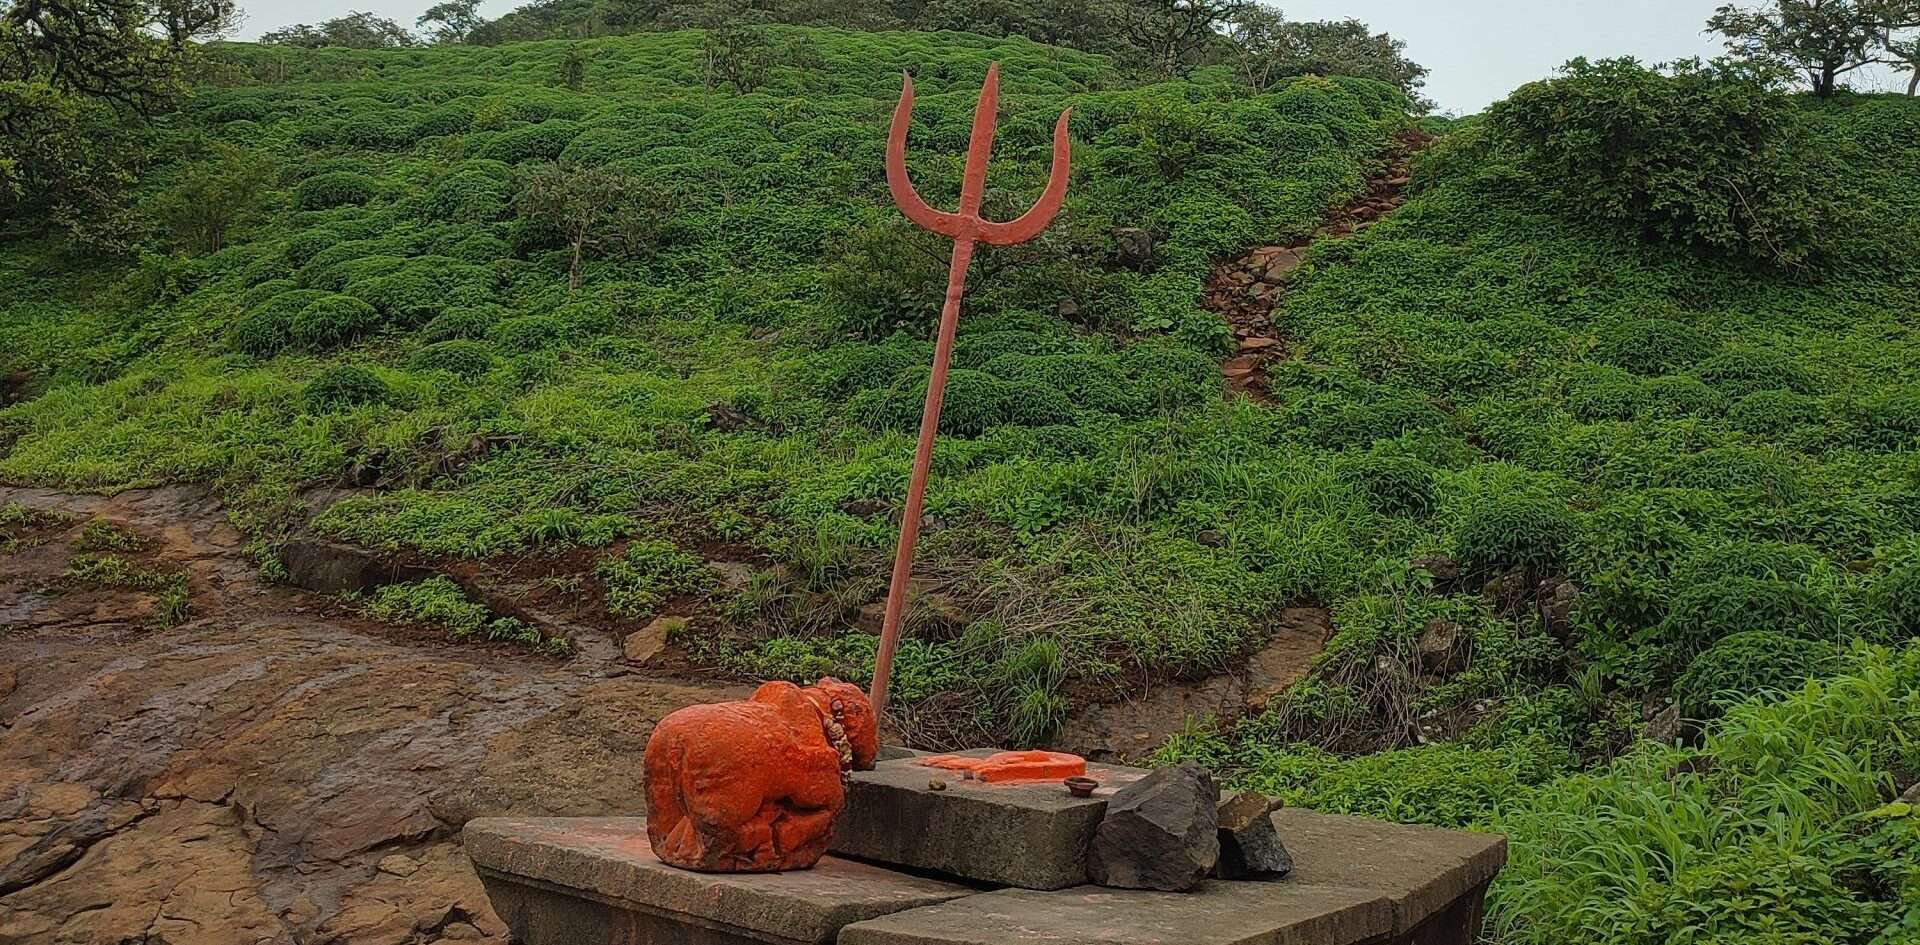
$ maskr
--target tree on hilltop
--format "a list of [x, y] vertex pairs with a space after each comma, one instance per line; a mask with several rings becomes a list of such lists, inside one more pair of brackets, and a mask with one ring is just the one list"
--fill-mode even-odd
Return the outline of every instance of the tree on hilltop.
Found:
[[416, 21], [416, 28], [425, 29], [429, 42], [439, 44], [464, 42], [473, 31], [487, 21], [477, 13], [479, 0], [444, 0], [427, 9]]
[[1418, 95], [1430, 70], [1405, 57], [1405, 43], [1385, 33], [1375, 33], [1358, 20], [1308, 22], [1287, 20], [1277, 8], [1252, 3], [1237, 10], [1225, 25], [1225, 34], [1235, 47], [1234, 57], [1242, 76], [1257, 92], [1281, 79], [1299, 75], [1348, 75], [1375, 79], [1397, 87], [1428, 109], [1432, 105]]
[[295, 46], [305, 48], [337, 47], [361, 49], [395, 48], [415, 45], [418, 39], [395, 21], [367, 12], [358, 11], [318, 24], [296, 24], [263, 34], [260, 38], [262, 44]]
[[1816, 97], [1829, 98], [1839, 89], [1841, 78], [1863, 67], [1888, 61], [1894, 32], [1920, 26], [1920, 0], [1771, 0], [1753, 8], [1726, 4], [1708, 21], [1708, 29], [1724, 36], [1727, 48], [1735, 59], [1748, 64], [1781, 68], [1804, 75]]
[[0, 0], [0, 218], [18, 220], [48, 219], [94, 249], [121, 250], [131, 245], [132, 229], [120, 201], [126, 187], [136, 180], [144, 154], [144, 119], [170, 109], [181, 91], [183, 74], [199, 42], [220, 37], [238, 26], [240, 18], [233, 0]]
[[1143, 67], [1151, 74], [1169, 78], [1187, 75], [1202, 60], [1203, 54], [1219, 40], [1219, 29], [1249, 5], [1245, 0], [1123, 0], [1120, 19], [1124, 33], [1134, 47]]

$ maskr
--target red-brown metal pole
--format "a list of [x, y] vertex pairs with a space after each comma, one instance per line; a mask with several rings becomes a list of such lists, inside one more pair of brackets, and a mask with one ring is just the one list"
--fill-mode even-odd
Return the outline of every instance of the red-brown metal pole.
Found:
[[889, 134], [885, 166], [891, 195], [908, 218], [918, 225], [954, 239], [949, 277], [915, 456], [892, 572], [870, 696], [876, 718], [883, 714], [887, 699], [891, 664], [898, 642], [931, 461], [967, 270], [977, 241], [1003, 246], [1029, 239], [1045, 227], [1061, 204], [1068, 179], [1067, 113], [1062, 114], [1055, 127], [1053, 165], [1048, 185], [1034, 208], [1008, 224], [985, 221], [979, 215], [997, 111], [997, 64], [990, 64], [974, 115], [957, 214], [933, 210], [914, 192], [906, 174], [904, 153], [913, 97], [911, 77], [906, 77]]
[[930, 375], [917, 446], [887, 598], [870, 697], [876, 717], [883, 711], [888, 693], [891, 663], [897, 644], [922, 512], [934, 441], [938, 426], [965, 277], [974, 246], [972, 238], [957, 239], [952, 250], [950, 276], [938, 331], [933, 369]]

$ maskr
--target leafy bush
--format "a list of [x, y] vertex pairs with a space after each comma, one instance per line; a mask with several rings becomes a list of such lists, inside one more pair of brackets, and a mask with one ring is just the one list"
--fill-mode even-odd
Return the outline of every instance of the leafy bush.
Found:
[[1568, 544], [1578, 530], [1578, 524], [1562, 503], [1548, 498], [1523, 495], [1501, 495], [1481, 502], [1468, 511], [1455, 537], [1456, 557], [1463, 567], [1476, 574], [1487, 575], [1514, 568], [1525, 568], [1536, 574], [1550, 573], [1561, 565]]
[[340, 171], [311, 177], [300, 182], [295, 191], [295, 204], [302, 210], [323, 210], [363, 204], [372, 198], [377, 191], [377, 184], [370, 178], [358, 173]]
[[496, 308], [482, 307], [467, 307], [444, 312], [431, 320], [419, 330], [421, 340], [431, 343], [460, 339], [477, 339], [486, 337], [490, 329], [499, 318], [500, 310]]
[[456, 339], [431, 344], [416, 352], [409, 360], [409, 366], [415, 370], [441, 370], [463, 377], [474, 377], [485, 373], [492, 368], [493, 360], [491, 349], [483, 343], [470, 340]]
[[318, 290], [297, 289], [280, 293], [255, 306], [238, 320], [229, 330], [229, 342], [238, 350], [255, 356], [268, 357], [294, 344], [293, 324], [298, 315], [310, 304], [327, 297], [327, 293]]
[[569, 643], [564, 637], [544, 638], [538, 629], [515, 617], [495, 617], [484, 605], [469, 599], [457, 583], [441, 574], [417, 582], [389, 584], [378, 587], [359, 601], [366, 612], [379, 619], [432, 626], [446, 630], [456, 639], [476, 637], [560, 653], [569, 650]]
[[1418, 460], [1406, 457], [1366, 454], [1345, 462], [1341, 465], [1341, 478], [1353, 485], [1370, 506], [1383, 514], [1420, 517], [1431, 511], [1436, 503], [1432, 469]]
[[1514, 856], [1490, 893], [1489, 931], [1497, 940], [1523, 945], [1552, 945], [1573, 941], [1617, 945], [1688, 940], [1704, 942], [1896, 942], [1910, 939], [1920, 825], [1909, 805], [1891, 805], [1894, 770], [1920, 770], [1910, 732], [1920, 717], [1920, 650], [1867, 653], [1842, 675], [1793, 692], [1778, 702], [1737, 706], [1711, 727], [1699, 749], [1644, 745], [1608, 765], [1505, 799], [1489, 826], [1507, 836]]
[[653, 615], [659, 606], [671, 597], [703, 591], [711, 582], [711, 573], [699, 556], [679, 551], [669, 542], [653, 539], [639, 539], [632, 542], [620, 553], [601, 559], [594, 569], [604, 588], [608, 610], [615, 615], [632, 619], [642, 619]]
[[328, 295], [316, 299], [305, 306], [291, 319], [287, 331], [289, 340], [313, 350], [331, 350], [374, 330], [379, 326], [380, 318], [374, 307], [359, 299], [343, 295]]
[[1765, 692], [1781, 692], [1795, 688], [1808, 679], [1828, 674], [1838, 666], [1838, 654], [1831, 643], [1797, 637], [1776, 631], [1762, 630], [1734, 633], [1720, 639], [1694, 659], [1674, 684], [1674, 699], [1688, 718], [1705, 719], [1717, 717], [1727, 703], [1743, 701]]
[[1564, 67], [1559, 78], [1526, 85], [1488, 111], [1486, 126], [1498, 143], [1517, 152], [1542, 180], [1560, 182], [1565, 199], [1583, 215], [1705, 249], [1791, 266], [1806, 263], [1818, 250], [1835, 218], [1830, 175], [1837, 177], [1810, 143], [1794, 105], [1783, 93], [1728, 71], [1683, 65], [1661, 73], [1630, 59], [1574, 60]]
[[325, 369], [307, 385], [304, 396], [309, 409], [321, 414], [338, 407], [389, 403], [393, 397], [393, 391], [385, 381], [368, 369], [355, 365], [337, 365]]
[[1920, 549], [1894, 561], [1887, 569], [1875, 576], [1869, 589], [1868, 602], [1875, 617], [1884, 622], [1887, 636], [1895, 640], [1920, 638]]
[[1598, 359], [1637, 373], [1651, 375], [1666, 374], [1694, 364], [1711, 353], [1712, 344], [1700, 331], [1684, 323], [1662, 318], [1624, 318], [1607, 325], [1600, 333], [1593, 353]]

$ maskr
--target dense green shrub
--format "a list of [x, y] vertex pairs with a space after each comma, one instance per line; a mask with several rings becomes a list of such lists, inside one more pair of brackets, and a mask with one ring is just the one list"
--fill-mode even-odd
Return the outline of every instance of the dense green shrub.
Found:
[[423, 205], [426, 213], [432, 219], [463, 222], [480, 222], [502, 219], [510, 212], [513, 193], [508, 181], [484, 170], [471, 168], [457, 171], [438, 181], [427, 196]]
[[1822, 421], [1824, 411], [1819, 401], [1813, 397], [1782, 389], [1770, 389], [1748, 394], [1733, 404], [1728, 413], [1728, 422], [1741, 431], [1763, 436], [1779, 436], [1803, 427], [1813, 427]]
[[1602, 361], [1642, 374], [1655, 375], [1664, 374], [1690, 366], [1711, 353], [1712, 344], [1700, 331], [1684, 323], [1662, 318], [1623, 318], [1610, 323], [1601, 330], [1593, 354]]
[[1811, 389], [1811, 380], [1790, 354], [1777, 350], [1749, 345], [1732, 345], [1698, 366], [1697, 374], [1703, 380], [1733, 397], [1742, 397], [1764, 390], [1782, 389], [1804, 393]]
[[1894, 560], [1885, 570], [1874, 577], [1867, 599], [1875, 617], [1884, 622], [1888, 639], [1905, 640], [1920, 638], [1920, 549]]
[[1464, 568], [1483, 576], [1514, 568], [1525, 568], [1538, 575], [1553, 572], [1563, 563], [1566, 548], [1578, 529], [1578, 523], [1562, 502], [1544, 497], [1514, 494], [1484, 499], [1468, 510], [1455, 537], [1456, 557]]
[[700, 592], [710, 585], [712, 577], [701, 558], [678, 550], [671, 543], [654, 539], [640, 539], [632, 542], [620, 553], [602, 559], [594, 568], [603, 585], [608, 611], [619, 616], [638, 620], [651, 616], [662, 603], [675, 596]]
[[293, 342], [313, 350], [331, 350], [379, 328], [380, 318], [374, 307], [359, 299], [343, 295], [327, 295], [316, 299], [301, 309], [288, 324], [288, 337]]
[[1867, 653], [1841, 675], [1767, 703], [1741, 705], [1712, 726], [1698, 749], [1645, 745], [1609, 764], [1506, 799], [1488, 826], [1506, 836], [1514, 855], [1490, 894], [1489, 932], [1495, 940], [1522, 945], [1558, 945], [1569, 942], [1624, 945], [1652, 942], [1904, 942], [1912, 939], [1920, 823], [1910, 805], [1892, 803], [1895, 770], [1917, 770], [1911, 729], [1920, 714], [1920, 651]]
[[300, 182], [295, 192], [295, 204], [303, 210], [323, 210], [366, 203], [377, 191], [377, 184], [370, 178], [358, 173], [341, 171], [311, 177]]
[[1728, 575], [1703, 579], [1676, 588], [1667, 619], [1658, 630], [1658, 640], [1678, 646], [1683, 653], [1698, 652], [1725, 638], [1748, 632], [1781, 632], [1816, 638], [1831, 631], [1832, 617], [1828, 603], [1807, 586], [1794, 580]]
[[501, 310], [495, 307], [478, 306], [460, 308], [444, 312], [435, 317], [420, 329], [419, 336], [424, 341], [430, 343], [459, 339], [477, 339], [485, 337], [492, 325], [500, 319]]
[[324, 370], [307, 384], [304, 395], [308, 408], [318, 413], [324, 413], [339, 407], [386, 403], [392, 400], [393, 392], [390, 386], [376, 374], [363, 367], [349, 364], [332, 366]]
[[471, 377], [486, 373], [492, 367], [493, 359], [491, 349], [483, 343], [471, 340], [455, 339], [430, 344], [415, 353], [409, 360], [409, 366], [416, 370], [437, 370], [446, 371], [462, 377]]
[[1674, 684], [1674, 699], [1688, 718], [1705, 719], [1717, 717], [1728, 702], [1739, 702], [1765, 693], [1795, 689], [1807, 679], [1825, 675], [1838, 668], [1838, 654], [1832, 643], [1798, 637], [1772, 630], [1741, 631], [1721, 638], [1695, 658]]
[[1808, 139], [1796, 107], [1783, 93], [1728, 71], [1687, 65], [1656, 72], [1630, 59], [1574, 60], [1555, 79], [1529, 84], [1489, 110], [1485, 126], [1501, 146], [1511, 149], [1545, 181], [1556, 182], [1568, 203], [1584, 215], [1685, 244], [1788, 266], [1804, 263], [1817, 252], [1837, 216], [1831, 190], [1838, 176]]
[[1367, 454], [1342, 462], [1340, 469], [1341, 478], [1354, 486], [1370, 507], [1383, 514], [1419, 517], [1425, 515], [1434, 507], [1435, 493], [1432, 469], [1428, 465], [1410, 457]]
[[281, 292], [255, 306], [234, 323], [229, 332], [229, 342], [239, 350], [258, 357], [268, 357], [295, 343], [293, 325], [297, 317], [308, 305], [327, 297], [327, 293], [307, 288]]

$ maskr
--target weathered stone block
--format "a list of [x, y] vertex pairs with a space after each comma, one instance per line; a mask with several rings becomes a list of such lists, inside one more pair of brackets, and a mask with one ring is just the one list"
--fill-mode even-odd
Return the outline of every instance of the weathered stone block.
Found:
[[1008, 945], [1030, 942], [1064, 945], [1349, 945], [1381, 941], [1390, 931], [1393, 919], [1390, 903], [1379, 891], [1296, 885], [1288, 882], [1256, 883], [1209, 880], [1190, 892], [1109, 889], [1091, 886], [1057, 892], [1005, 889], [849, 925], [841, 932], [837, 945]]
[[773, 874], [719, 874], [690, 872], [666, 865], [651, 851], [643, 818], [485, 818], [468, 822], [463, 841], [497, 911], [523, 945], [557, 945], [672, 942], [716, 945], [757, 942], [785, 945], [832, 942], [843, 925], [899, 911], [974, 893], [967, 887], [829, 857], [807, 870]]
[[1185, 891], [1201, 883], [1214, 867], [1220, 852], [1217, 809], [1219, 791], [1210, 773], [1196, 765], [1189, 763], [1158, 769], [1115, 793], [1095, 834], [1088, 860], [1088, 878], [1104, 887]]
[[1213, 876], [1224, 879], [1277, 878], [1291, 871], [1292, 861], [1270, 815], [1277, 805], [1272, 799], [1256, 792], [1246, 791], [1234, 795], [1219, 804], [1219, 830], [1220, 854]]
[[[1088, 848], [1114, 790], [1145, 775], [1141, 769], [1089, 764], [1087, 774], [1102, 784], [1090, 798], [1072, 798], [1059, 782], [988, 784], [960, 778], [949, 772], [917, 764], [911, 758], [880, 762], [873, 771], [853, 773], [848, 782], [846, 804], [836, 822], [829, 850], [836, 854], [938, 872], [969, 880], [1034, 889], [1058, 889], [1086, 882]], [[984, 756], [986, 751], [965, 754]]]
[[1393, 909], [1394, 940], [1418, 941], [1422, 945], [1471, 945], [1478, 937], [1484, 888], [1506, 863], [1505, 839], [1499, 836], [1406, 825], [1286, 808], [1271, 815], [1294, 860], [1293, 871], [1283, 883], [1368, 889], [1384, 893]]

